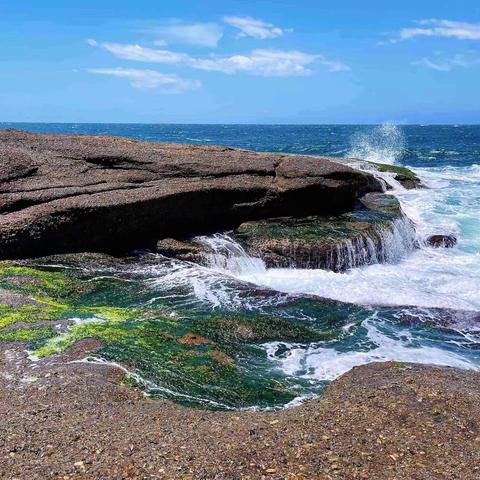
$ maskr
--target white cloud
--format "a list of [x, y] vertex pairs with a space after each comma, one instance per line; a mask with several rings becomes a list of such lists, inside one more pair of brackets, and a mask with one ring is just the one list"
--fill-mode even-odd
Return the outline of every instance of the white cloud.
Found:
[[182, 53], [178, 53], [162, 49], [152, 49], [133, 44], [102, 43], [100, 44], [94, 41], [89, 45], [99, 46], [108, 51], [118, 58], [136, 61], [157, 63], [174, 64], [178, 64], [184, 62], [188, 59], [188, 55]]
[[327, 67], [329, 71], [333, 72], [346, 71], [350, 71], [351, 69], [349, 66], [339, 61], [329, 60], [322, 56], [319, 56], [318, 62]]
[[113, 76], [128, 79], [132, 87], [140, 89], [156, 89], [164, 93], [178, 93], [199, 88], [201, 85], [198, 80], [189, 80], [181, 78], [174, 74], [166, 74], [152, 70], [129, 69], [119, 68], [100, 68], [96, 69], [88, 69], [90, 73]]
[[99, 43], [91, 40], [91, 45], [103, 48], [117, 57], [122, 59], [143, 62], [169, 64], [207, 71], [213, 71], [231, 74], [242, 72], [254, 75], [267, 76], [304, 76], [312, 73], [310, 67], [317, 63], [326, 66], [328, 70], [334, 72], [351, 70], [348, 66], [338, 61], [330, 60], [321, 55], [308, 54], [300, 51], [289, 51], [262, 49], [257, 49], [247, 54], [227, 56], [214, 56], [199, 58], [185, 54], [163, 49], [153, 49], [134, 45], [110, 43]]
[[276, 27], [272, 24], [250, 17], [225, 16], [223, 21], [231, 26], [241, 31], [240, 36], [247, 36], [262, 40], [265, 39], [269, 39], [281, 36], [285, 33], [291, 31]]
[[248, 73], [253, 75], [268, 76], [304, 76], [312, 73], [309, 67], [316, 62], [322, 63], [328, 67], [330, 71], [348, 70], [348, 67], [338, 62], [327, 61], [323, 56], [317, 55], [313, 55], [298, 51], [288, 51], [257, 49], [247, 55], [237, 55], [226, 57], [213, 57], [205, 59], [192, 59], [191, 66], [198, 69], [210, 71], [216, 71], [231, 74], [242, 72]]
[[216, 47], [223, 36], [223, 28], [219, 25], [215, 23], [196, 23], [194, 24], [175, 24], [163, 27], [157, 28], [155, 32], [173, 42], [183, 43], [208, 47]]
[[401, 29], [397, 38], [392, 39], [392, 42], [409, 39], [420, 36], [452, 38], [462, 40], [480, 40], [480, 23], [470, 23], [454, 21], [442, 19], [432, 19], [425, 19], [414, 22], [419, 26], [411, 28], [405, 28]]
[[418, 61], [412, 62], [412, 65], [416, 65], [421, 66], [435, 70], [444, 72], [448, 72], [456, 68], [468, 68], [480, 64], [480, 58], [468, 56], [463, 54], [458, 54], [454, 56], [455, 57], [442, 59], [443, 58], [430, 59], [425, 57]]

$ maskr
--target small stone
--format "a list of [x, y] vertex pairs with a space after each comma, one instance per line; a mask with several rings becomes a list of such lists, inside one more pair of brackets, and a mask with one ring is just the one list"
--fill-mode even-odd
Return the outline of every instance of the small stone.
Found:
[[426, 240], [427, 245], [434, 248], [451, 248], [455, 246], [457, 242], [457, 238], [453, 235], [449, 234], [448, 235], [442, 234], [430, 235]]

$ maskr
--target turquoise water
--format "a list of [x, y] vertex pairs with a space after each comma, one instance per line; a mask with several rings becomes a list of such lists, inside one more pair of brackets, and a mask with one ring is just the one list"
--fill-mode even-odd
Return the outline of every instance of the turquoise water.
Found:
[[[266, 269], [261, 260], [245, 256], [226, 236], [203, 239], [225, 249], [228, 261], [214, 264], [208, 268], [154, 256], [152, 262], [106, 272], [100, 267], [90, 273], [93, 278], [106, 274], [136, 282], [125, 297], [133, 305], [157, 305], [168, 309], [173, 316], [206, 318], [210, 315], [228, 315], [237, 314], [274, 315], [334, 333], [332, 340], [297, 344], [281, 341], [268, 342], [242, 347], [237, 353], [236, 361], [250, 378], [279, 378], [299, 399], [318, 394], [328, 382], [356, 365], [383, 360], [410, 361], [480, 369], [480, 126], [321, 126], [57, 124], [0, 124], [0, 128], [12, 127], [38, 132], [122, 135], [145, 140], [227, 145], [255, 150], [357, 158], [411, 167], [429, 188], [407, 191], [393, 181], [388, 174], [383, 175], [400, 201], [405, 212], [415, 224], [419, 249], [404, 255], [394, 263], [372, 265], [340, 273], [318, 270]], [[424, 238], [433, 233], [454, 233], [459, 242], [453, 249], [432, 249], [424, 245]], [[149, 380], [150, 393], [166, 396], [165, 391], [145, 369], [138, 372]], [[225, 407], [236, 406], [221, 401], [212, 389], [210, 397]], [[283, 403], [266, 400], [257, 404], [263, 407]], [[122, 356], [113, 354], [108, 360], [117, 360]], [[175, 398], [175, 392], [166, 395]]]

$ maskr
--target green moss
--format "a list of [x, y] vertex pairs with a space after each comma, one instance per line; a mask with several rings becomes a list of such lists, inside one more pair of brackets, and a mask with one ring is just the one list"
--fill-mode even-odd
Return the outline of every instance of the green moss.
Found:
[[77, 294], [86, 288], [84, 284], [71, 278], [62, 272], [45, 270], [45, 269], [15, 265], [9, 262], [0, 262], [0, 286], [21, 293], [33, 294], [37, 300], [68, 298]]
[[38, 305], [25, 305], [16, 307], [0, 305], [0, 329], [1, 329], [19, 322], [26, 323], [34, 323], [42, 321], [53, 321], [61, 318], [68, 307], [61, 305], [40, 304]]
[[89, 322], [75, 326], [61, 335], [49, 339], [34, 352], [39, 358], [59, 353], [68, 349], [77, 341], [87, 338], [99, 339], [103, 346], [97, 353], [103, 357], [127, 365], [158, 386], [158, 390], [150, 388], [150, 392], [155, 395], [157, 391], [164, 396], [192, 404], [203, 404], [231, 406], [246, 406], [254, 404], [284, 403], [295, 396], [279, 382], [274, 380], [252, 375], [236, 365], [233, 359], [223, 352], [222, 345], [212, 343], [186, 344], [178, 341], [191, 330], [192, 325], [187, 325], [165, 318], [158, 318], [158, 320]]
[[[42, 346], [35, 351], [35, 355], [39, 357], [45, 357], [61, 353], [65, 351], [78, 341], [87, 338], [96, 338], [106, 345], [110, 345], [116, 343], [122, 343], [125, 338], [131, 338], [129, 332], [131, 329], [125, 327], [126, 324], [115, 324], [121, 320], [117, 317], [108, 321], [90, 321], [71, 327], [71, 329], [62, 334], [50, 339]], [[135, 342], [140, 341], [140, 337], [130, 339]], [[93, 309], [88, 309], [93, 313], [96, 311]], [[105, 309], [111, 313], [110, 309]]]
[[328, 340], [332, 338], [332, 333], [321, 332], [296, 322], [292, 322], [282, 318], [277, 317], [255, 316], [244, 316], [240, 317], [213, 317], [195, 322], [193, 329], [196, 333], [209, 338], [220, 343], [227, 342], [260, 343], [271, 341], [307, 342]]
[[389, 172], [394, 173], [405, 179], [411, 180], [411, 181], [420, 183], [418, 176], [411, 170], [406, 167], [396, 165], [384, 164], [373, 162], [367, 162], [374, 166], [378, 171], [383, 172]]
[[94, 316], [103, 320], [114, 321], [119, 321], [123, 320], [132, 319], [141, 312], [139, 309], [131, 309], [122, 307], [106, 306], [94, 306], [90, 307], [83, 307], [79, 309], [79, 313], [90, 314]]
[[[129, 379], [144, 378], [148, 383], [138, 382], [139, 387], [146, 387], [150, 394], [169, 398], [191, 405], [201, 405], [220, 408], [283, 405], [299, 393], [289, 389], [283, 374], [272, 367], [264, 349], [257, 345], [269, 341], [304, 342], [328, 340], [331, 336], [304, 324], [272, 316], [243, 314], [211, 317], [210, 312], [188, 309], [179, 319], [164, 314], [171, 306], [132, 307], [132, 305], [146, 304], [150, 294], [141, 282], [120, 282], [116, 280], [85, 282], [88, 276], [73, 269], [62, 272], [14, 265], [7, 262], [0, 262], [0, 287], [14, 291], [35, 300], [35, 304], [18, 306], [0, 305], [0, 341], [19, 341], [27, 343], [38, 357], [47, 357], [68, 351], [76, 342], [86, 339], [95, 339], [95, 355], [122, 364], [137, 375]], [[191, 341], [192, 335], [202, 335], [204, 341]], [[56, 328], [59, 323], [63, 327], [61, 332]]]
[[37, 342], [48, 339], [52, 337], [56, 334], [54, 328], [51, 326], [41, 326], [43, 327], [18, 329], [2, 330], [0, 332], [0, 341], [6, 341], [10, 342], [14, 341], [31, 342]]

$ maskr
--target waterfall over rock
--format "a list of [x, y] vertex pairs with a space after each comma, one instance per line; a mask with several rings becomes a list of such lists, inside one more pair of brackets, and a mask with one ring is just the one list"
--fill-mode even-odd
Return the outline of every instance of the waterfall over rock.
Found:
[[354, 211], [334, 217], [326, 217], [312, 216], [300, 218], [284, 217], [243, 223], [235, 232], [233, 237], [250, 256], [261, 258], [269, 268], [317, 268], [335, 271], [344, 271], [351, 268], [378, 263], [393, 263], [398, 261], [414, 249], [416, 244], [414, 225], [403, 213], [397, 200], [393, 197], [382, 194], [369, 194], [362, 198]]

